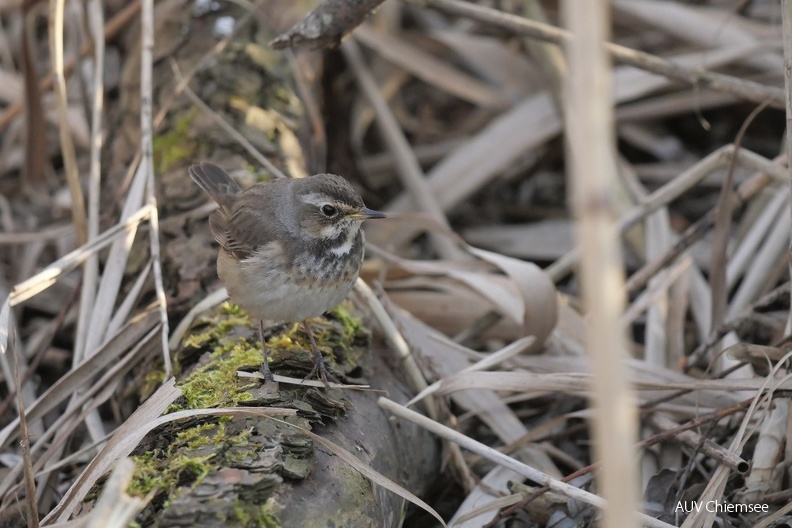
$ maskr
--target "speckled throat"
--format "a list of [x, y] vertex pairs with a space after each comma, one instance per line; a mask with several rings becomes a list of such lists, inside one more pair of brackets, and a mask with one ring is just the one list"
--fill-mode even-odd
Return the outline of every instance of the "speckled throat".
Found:
[[[321, 284], [332, 282], [353, 282], [357, 277], [361, 266], [364, 253], [364, 237], [362, 231], [358, 231], [350, 243], [345, 235], [333, 240], [325, 241], [308, 246], [307, 250], [296, 255], [292, 262], [295, 275], [301, 279], [313, 280]], [[343, 253], [334, 253], [333, 249], [339, 248], [349, 243], [349, 250]]]

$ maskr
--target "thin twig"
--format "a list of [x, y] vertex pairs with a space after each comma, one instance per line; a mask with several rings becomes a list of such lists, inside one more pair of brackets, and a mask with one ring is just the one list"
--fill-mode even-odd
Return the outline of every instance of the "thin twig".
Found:
[[[93, 241], [99, 233], [101, 162], [101, 152], [103, 144], [104, 73], [105, 50], [103, 5], [97, 0], [89, 0], [85, 8], [94, 49], [93, 72], [93, 99], [91, 120], [90, 163], [88, 190], [88, 213], [87, 240]], [[76, 350], [84, 350], [90, 328], [90, 319], [96, 297], [99, 271], [99, 260], [97, 254], [93, 254], [86, 261], [83, 267], [82, 287], [75, 345]], [[79, 360], [80, 354], [75, 354], [73, 358], [74, 364]]]
[[[747, 167], [765, 174], [773, 180], [788, 184], [787, 169], [775, 162], [755, 153], [745, 149], [735, 149], [733, 144], [728, 144], [716, 150], [669, 182], [650, 194], [637, 205], [623, 215], [619, 222], [619, 231], [623, 234], [631, 227], [659, 208], [666, 206], [671, 202], [702, 181], [711, 173], [730, 162], [733, 156], [737, 157], [740, 163]], [[554, 280], [558, 281], [570, 273], [580, 257], [578, 251], [574, 249], [559, 259], [545, 270]], [[770, 182], [761, 181], [758, 185], [762, 187]], [[762, 180], [761, 174], [757, 179]]]
[[[386, 398], [380, 397], [378, 402], [381, 407], [394, 415], [407, 420], [447, 440], [458, 444], [463, 448], [482, 456], [491, 461], [508, 468], [525, 477], [546, 486], [551, 489], [559, 492], [570, 498], [578, 500], [601, 509], [605, 506], [605, 501], [600, 497], [554, 478], [471, 438]], [[654, 528], [672, 528], [669, 524], [640, 513], [634, 512], [635, 516], [645, 525]]]
[[[710, 261], [710, 286], [712, 301], [711, 322], [710, 327], [714, 328], [720, 325], [726, 315], [728, 290], [726, 280], [726, 256], [733, 210], [735, 202], [733, 195], [732, 183], [737, 160], [735, 155], [730, 161], [724, 181], [721, 188], [715, 214]], [[762, 103], [754, 109], [744, 121], [735, 138], [734, 143], [735, 152], [739, 151], [748, 128], [754, 120], [766, 107], [768, 103]]]
[[[759, 103], [770, 100], [773, 107], [780, 108], [784, 105], [784, 92], [779, 89], [698, 68], [692, 69], [683, 67], [660, 57], [611, 43], [605, 43], [605, 48], [617, 62], [623, 63], [701, 88], [709, 88], [727, 93]], [[411, 4], [439, 9], [449, 13], [470, 18], [488, 24], [497, 26], [515, 33], [558, 44], [568, 43], [571, 35], [567, 31], [483, 6], [458, 0], [405, 0]]]
[[751, 305], [744, 309], [741, 314], [712, 330], [708, 339], [700, 344], [688, 357], [684, 369], [686, 371], [697, 365], [701, 358], [726, 335], [735, 330], [745, 321], [751, 318], [754, 313], [759, 309], [778, 301], [781, 296], [785, 296], [791, 292], [790, 283], [786, 282], [763, 296]]
[[236, 141], [272, 175], [279, 178], [286, 178], [287, 176], [268, 159], [264, 154], [259, 151], [248, 140], [221, 117], [218, 113], [213, 110], [194, 93], [184, 81], [179, 67], [175, 60], [171, 59], [170, 64], [173, 72], [178, 82], [184, 86], [184, 93], [196, 106], [208, 116]]
[[[360, 49], [354, 40], [348, 40], [342, 44], [341, 49], [347, 62], [352, 70], [361, 89], [376, 113], [376, 121], [383, 139], [394, 154], [399, 175], [410, 196], [422, 211], [430, 214], [443, 225], [450, 229], [447, 218], [429, 186], [420, 166], [396, 119], [382, 96], [373, 76], [366, 66]], [[434, 247], [442, 258], [447, 259], [461, 258], [462, 252], [449, 238], [429, 233], [430, 238]]]
[[169, 325], [167, 311], [167, 298], [164, 291], [161, 257], [159, 221], [157, 205], [153, 156], [153, 134], [152, 125], [153, 101], [154, 14], [153, 0], [142, 0], [141, 17], [141, 85], [140, 91], [141, 147], [141, 168], [147, 175], [146, 188], [147, 202], [151, 207], [149, 239], [154, 282], [161, 323], [161, 348], [166, 380], [172, 376], [172, 364], [168, 345]]
[[63, 52], [64, 22], [64, 6], [65, 0], [50, 0], [49, 13], [49, 32], [50, 56], [52, 64], [58, 116], [58, 125], [60, 142], [65, 174], [68, 183], [71, 199], [72, 217], [78, 242], [83, 245], [87, 240], [88, 231], [84, 199], [81, 187], [75, 149], [69, 126], [68, 109], [68, 100], [65, 77]]
[[[626, 284], [626, 289], [629, 295], [636, 293], [658, 272], [667, 266], [695, 243], [703, 238], [709, 231], [715, 220], [715, 210], [713, 209], [695, 223], [686, 229], [677, 242], [662, 255], [656, 259], [647, 263], [640, 269], [630, 276]], [[729, 195], [735, 202], [734, 209], [738, 208], [767, 186], [772, 181], [763, 173], [759, 173], [742, 183], [734, 194]]]
[[[26, 503], [28, 507], [28, 528], [38, 528], [39, 524], [37, 496], [30, 449], [30, 437], [28, 429], [28, 424], [23, 402], [19, 391], [16, 398], [18, 415], [19, 417], [22, 453], [24, 473], [24, 481], [26, 493]], [[16, 386], [21, 388], [21, 382], [17, 366], [19, 361], [14, 359], [13, 363], [14, 375], [16, 379]], [[15, 346], [14, 353], [18, 353]]]
[[[105, 39], [110, 39], [123, 29], [125, 29], [137, 13], [140, 7], [140, 0], [132, 0], [129, 4], [125, 5], [107, 24], [104, 31]], [[24, 108], [24, 97], [21, 97], [8, 106], [0, 116], [0, 132], [3, 132], [11, 123], [21, 113]], [[42, 93], [52, 88], [55, 81], [53, 76], [48, 76], [40, 81], [40, 90]], [[65, 74], [69, 74], [74, 68], [78, 58], [74, 57], [69, 62], [65, 64], [63, 69]], [[80, 58], [87, 55], [90, 51], [89, 43], [87, 43], [80, 49]]]

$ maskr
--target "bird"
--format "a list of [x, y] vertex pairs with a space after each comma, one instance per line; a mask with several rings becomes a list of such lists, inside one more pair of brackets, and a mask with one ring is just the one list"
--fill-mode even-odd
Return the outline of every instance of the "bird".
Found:
[[364, 220], [386, 218], [384, 213], [367, 208], [358, 192], [342, 176], [326, 173], [300, 178], [279, 178], [256, 183], [244, 190], [217, 164], [202, 162], [189, 167], [190, 177], [220, 206], [208, 216], [209, 227], [214, 239], [220, 246], [217, 259], [217, 273], [231, 300], [257, 319], [263, 357], [260, 369], [266, 382], [275, 380], [268, 364], [267, 346], [264, 337], [264, 321], [279, 323], [302, 323], [313, 349], [313, 366], [306, 379], [317, 376], [329, 388], [328, 378], [335, 379], [328, 373], [308, 319], [319, 316], [338, 305], [345, 298], [359, 276], [364, 254], [364, 235], [361, 227]]

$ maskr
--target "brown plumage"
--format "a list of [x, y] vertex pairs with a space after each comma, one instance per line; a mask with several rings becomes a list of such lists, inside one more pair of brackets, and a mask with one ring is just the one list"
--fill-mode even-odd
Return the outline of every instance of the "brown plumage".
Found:
[[[218, 256], [218, 275], [228, 291], [230, 299], [241, 306], [259, 321], [292, 322], [303, 321], [314, 348], [316, 361], [311, 375], [317, 372], [325, 382], [327, 376], [320, 353], [305, 319], [320, 315], [338, 304], [348, 293], [358, 276], [363, 257], [364, 245], [361, 224], [366, 219], [383, 218], [384, 214], [366, 208], [360, 196], [346, 180], [334, 174], [321, 174], [301, 179], [278, 179], [257, 183], [243, 191], [222, 168], [205, 162], [189, 167], [191, 178], [221, 206], [209, 216], [209, 224], [212, 234], [221, 247]], [[267, 364], [265, 348], [262, 369], [266, 377], [271, 377]]]

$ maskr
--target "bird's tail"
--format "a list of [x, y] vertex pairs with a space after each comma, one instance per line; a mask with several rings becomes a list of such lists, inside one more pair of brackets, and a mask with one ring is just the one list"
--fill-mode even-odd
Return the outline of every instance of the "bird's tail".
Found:
[[228, 173], [218, 166], [212, 163], [206, 162], [193, 165], [189, 168], [189, 174], [195, 182], [221, 206], [225, 207], [230, 205], [235, 197], [242, 191], [238, 184], [232, 179]]

